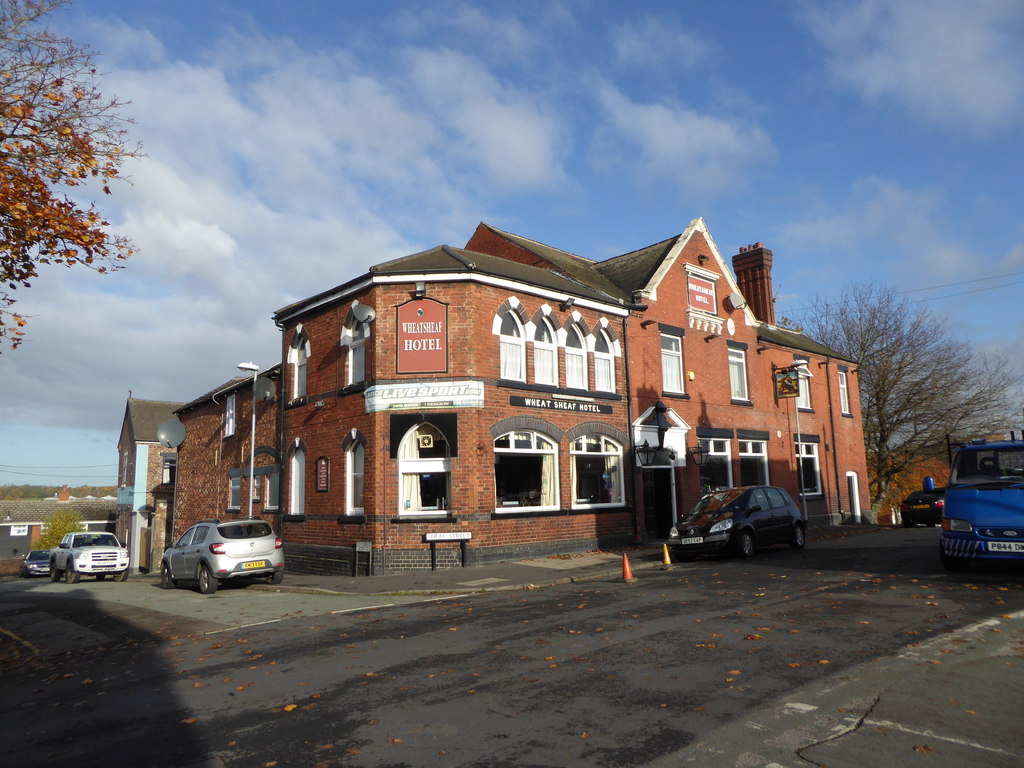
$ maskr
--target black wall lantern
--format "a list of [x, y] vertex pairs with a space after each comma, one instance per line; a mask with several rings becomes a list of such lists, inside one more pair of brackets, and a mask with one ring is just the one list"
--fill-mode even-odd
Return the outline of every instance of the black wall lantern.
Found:
[[699, 468], [703, 468], [707, 463], [710, 454], [707, 448], [699, 443], [695, 447], [690, 448], [688, 452], [694, 463]]

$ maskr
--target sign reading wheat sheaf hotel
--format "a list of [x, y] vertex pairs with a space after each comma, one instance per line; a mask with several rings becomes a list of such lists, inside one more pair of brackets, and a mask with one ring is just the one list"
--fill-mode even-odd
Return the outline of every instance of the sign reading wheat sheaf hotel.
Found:
[[397, 308], [397, 373], [408, 373], [446, 372], [447, 368], [448, 331], [447, 326], [447, 305], [428, 298], [424, 298], [411, 301]]
[[689, 303], [691, 309], [698, 309], [713, 314], [717, 314], [715, 296], [715, 286], [713, 282], [690, 274], [687, 276]]
[[460, 408], [473, 407], [482, 408], [484, 404], [484, 384], [478, 381], [441, 381], [403, 384], [388, 384], [369, 387], [365, 392], [366, 413], [389, 410]]

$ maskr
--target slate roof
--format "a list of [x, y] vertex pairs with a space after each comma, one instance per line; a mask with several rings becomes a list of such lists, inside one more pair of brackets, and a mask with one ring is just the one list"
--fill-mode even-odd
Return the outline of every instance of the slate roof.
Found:
[[128, 398], [128, 411], [133, 427], [135, 440], [139, 442], [158, 442], [157, 432], [160, 424], [172, 417], [176, 409], [180, 408], [184, 403], [175, 402], [154, 401]]
[[677, 235], [668, 239], [623, 255], [617, 256], [595, 265], [595, 269], [632, 296], [634, 292], [647, 286], [663, 260], [680, 239], [681, 235]]
[[[182, 413], [210, 401], [216, 396], [229, 394], [251, 383], [252, 379], [251, 375], [233, 377], [215, 388], [184, 404], [178, 404], [179, 407], [174, 410], [174, 414]], [[278, 363], [257, 374], [261, 377], [266, 376], [276, 381], [280, 378], [281, 364]]]
[[73, 498], [66, 502], [61, 502], [54, 498], [38, 499], [0, 500], [0, 523], [8, 525], [44, 524], [56, 511], [71, 509], [77, 512], [83, 521], [116, 521], [116, 498], [112, 497], [103, 498]]
[[783, 346], [798, 349], [810, 353], [850, 362], [854, 362], [842, 354], [825, 345], [811, 339], [801, 332], [777, 327], [762, 323], [758, 328], [757, 335], [758, 340]]

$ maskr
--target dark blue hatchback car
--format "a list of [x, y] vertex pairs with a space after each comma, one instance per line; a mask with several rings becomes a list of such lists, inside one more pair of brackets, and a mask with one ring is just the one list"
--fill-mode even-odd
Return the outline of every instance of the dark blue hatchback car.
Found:
[[670, 531], [670, 541], [678, 554], [702, 554], [732, 551], [742, 557], [749, 557], [760, 547], [788, 543], [792, 548], [799, 549], [805, 545], [806, 521], [799, 508], [784, 489], [771, 486], [746, 486], [715, 491], [704, 495], [684, 517], [680, 518]]

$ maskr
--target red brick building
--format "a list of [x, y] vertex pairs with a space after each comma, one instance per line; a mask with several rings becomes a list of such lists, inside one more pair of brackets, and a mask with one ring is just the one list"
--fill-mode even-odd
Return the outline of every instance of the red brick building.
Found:
[[[375, 266], [362, 276], [277, 311], [273, 318], [283, 334], [277, 399], [257, 402], [257, 514], [272, 520], [284, 540], [289, 570], [385, 573], [587, 550], [666, 536], [674, 520], [708, 487], [768, 483], [785, 487], [806, 508], [810, 523], [850, 518], [866, 500], [866, 469], [855, 371], [851, 363], [800, 333], [775, 326], [771, 280], [772, 252], [758, 243], [733, 256], [731, 270], [699, 218], [677, 237], [600, 263], [481, 224], [464, 249], [443, 246]], [[177, 533], [201, 517], [247, 513], [250, 380], [238, 379], [180, 409], [187, 436], [180, 450]], [[235, 395], [235, 433], [227, 435], [228, 395]]]

